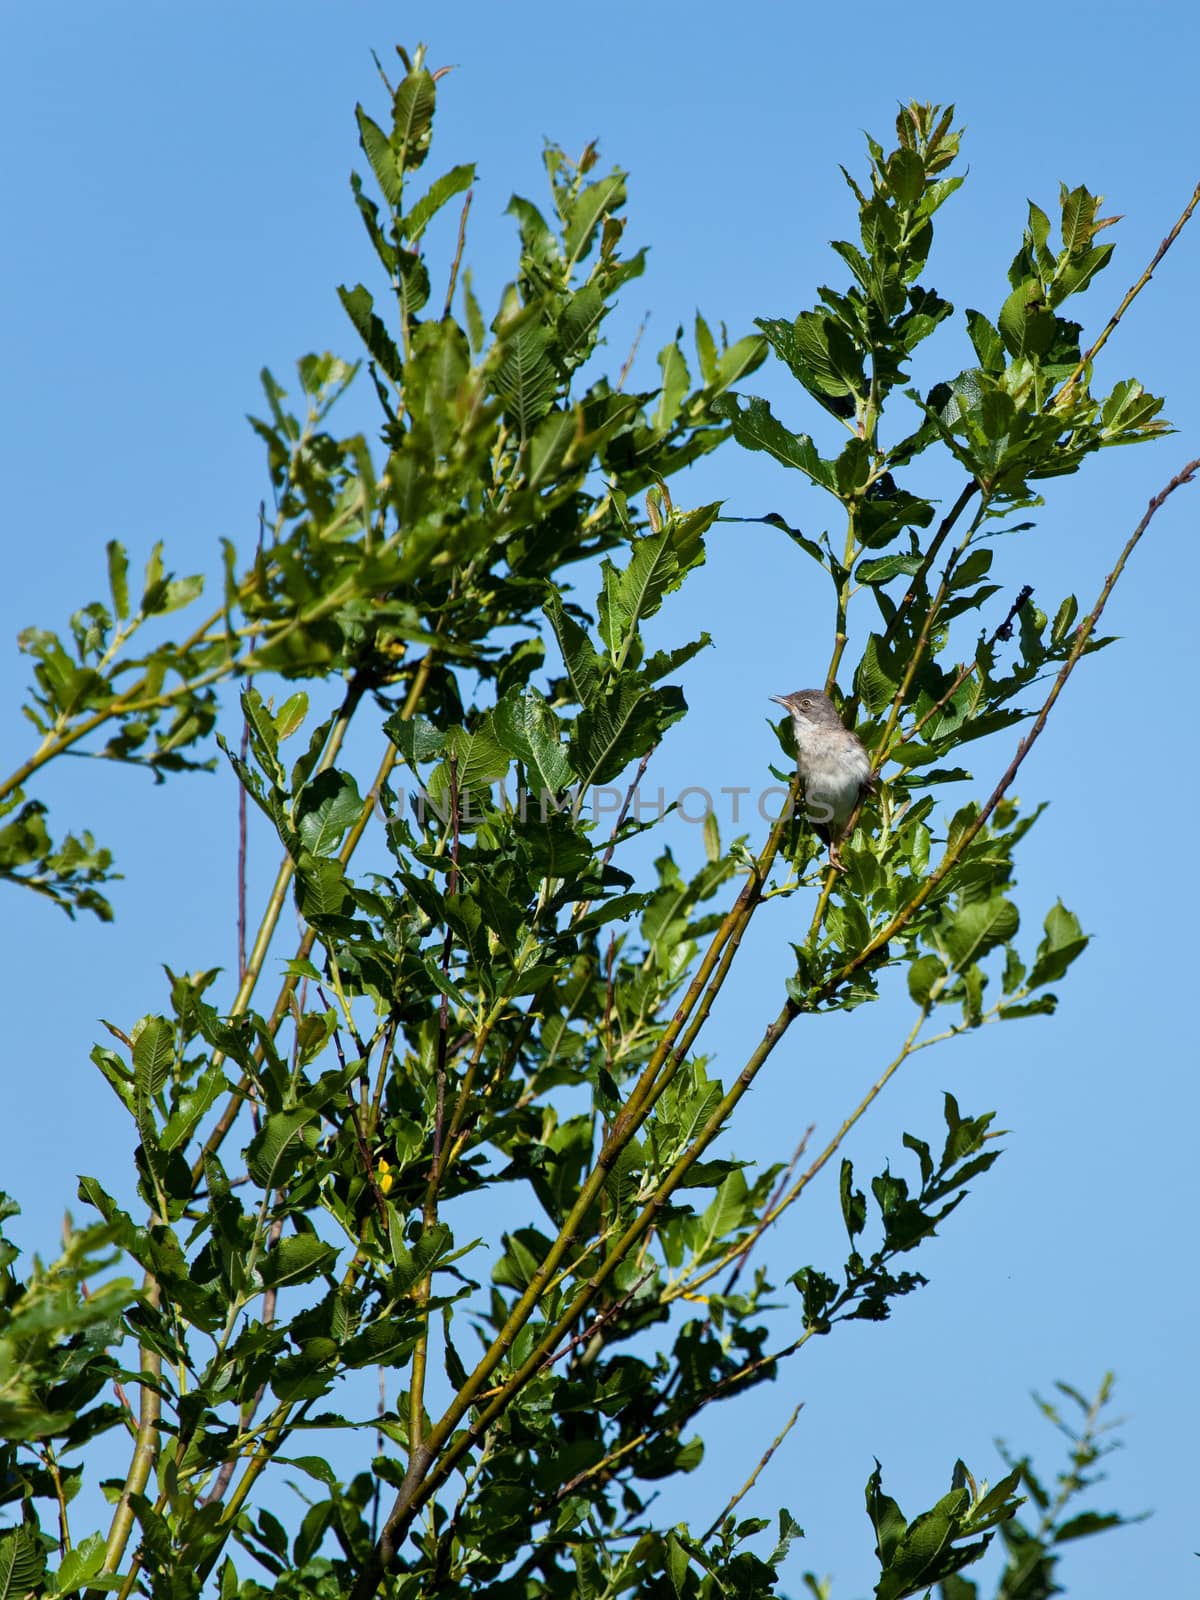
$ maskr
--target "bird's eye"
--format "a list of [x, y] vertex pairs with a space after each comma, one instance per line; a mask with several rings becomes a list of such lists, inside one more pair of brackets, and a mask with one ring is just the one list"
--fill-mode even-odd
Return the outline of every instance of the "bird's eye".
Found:
[[810, 699], [805, 697], [798, 702], [801, 709], [806, 711], [811, 709], [812, 703]]

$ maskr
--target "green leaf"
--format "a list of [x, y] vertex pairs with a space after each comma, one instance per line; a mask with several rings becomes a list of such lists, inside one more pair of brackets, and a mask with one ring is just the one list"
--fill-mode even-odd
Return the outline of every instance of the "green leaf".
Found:
[[216, 1101], [230, 1086], [219, 1064], [210, 1062], [195, 1084], [181, 1094], [160, 1135], [159, 1142], [162, 1149], [168, 1151], [185, 1144], [200, 1121]]
[[1006, 364], [1004, 345], [999, 333], [986, 317], [977, 311], [968, 309], [966, 313], [968, 333], [981, 367], [987, 372], [1000, 373], [1004, 371]]
[[522, 441], [531, 435], [537, 423], [550, 409], [558, 386], [554, 369], [546, 354], [546, 332], [529, 320], [503, 339], [504, 356], [493, 380], [495, 391], [504, 404], [506, 414], [517, 427]]
[[686, 1581], [690, 1565], [690, 1557], [674, 1532], [670, 1532], [667, 1537], [666, 1554], [667, 1573], [673, 1590], [678, 1600], [682, 1600], [685, 1590]]
[[[446, 737], [447, 756], [454, 754], [456, 779], [459, 790], [480, 791], [506, 775], [511, 764], [511, 757], [497, 736], [490, 714], [472, 731], [455, 727]], [[450, 766], [448, 758], [430, 775], [429, 794], [436, 799], [449, 793]]]
[[113, 601], [114, 613], [118, 620], [123, 621], [130, 615], [128, 584], [128, 557], [124, 548], [118, 541], [110, 540], [106, 546], [110, 589]]
[[608, 783], [633, 762], [641, 758], [661, 736], [666, 727], [683, 715], [687, 707], [679, 691], [668, 687], [656, 690], [625, 677], [581, 712], [575, 724], [570, 745], [571, 766], [580, 776], [585, 792], [594, 785]]
[[715, 342], [708, 326], [701, 314], [697, 312], [695, 319], [694, 336], [701, 377], [705, 385], [711, 385], [715, 382], [717, 369], [717, 354]]
[[594, 284], [586, 284], [570, 298], [559, 316], [557, 328], [560, 354], [575, 366], [592, 349], [597, 329], [607, 310], [603, 295]]
[[1048, 351], [1056, 333], [1057, 320], [1045, 301], [1041, 284], [1031, 277], [1021, 282], [1005, 300], [998, 319], [999, 331], [1009, 352], [1014, 356], [1040, 356]]
[[581, 259], [588, 249], [597, 227], [606, 214], [620, 207], [625, 198], [625, 173], [615, 169], [609, 176], [585, 187], [572, 204], [564, 236], [564, 244], [568, 257], [572, 262]]
[[590, 705], [597, 695], [600, 685], [600, 658], [593, 649], [584, 628], [564, 610], [562, 601], [557, 591], [553, 591], [546, 603], [544, 609], [554, 631], [577, 703], [582, 707]]
[[[103, 1563], [105, 1551], [105, 1538], [99, 1533], [93, 1533], [80, 1541], [64, 1558], [53, 1580], [55, 1590], [61, 1594], [70, 1594], [86, 1586], [99, 1572]], [[0, 1595], [5, 1591], [0, 1582]]]
[[502, 748], [523, 762], [530, 780], [535, 780], [542, 790], [556, 794], [570, 783], [572, 775], [565, 748], [561, 743], [557, 718], [543, 697], [532, 687], [513, 687], [497, 702], [492, 719], [493, 731]]
[[275, 716], [275, 730], [277, 741], [282, 742], [295, 733], [303, 723], [308, 711], [308, 695], [300, 690], [288, 698]]
[[403, 222], [404, 237], [414, 242], [419, 238], [432, 219], [451, 198], [469, 187], [474, 180], [476, 170], [474, 162], [456, 166], [434, 182], [426, 193], [415, 203]]
[[327, 768], [315, 776], [300, 792], [294, 802], [294, 819], [304, 848], [317, 857], [332, 855], [337, 849], [346, 831], [361, 816], [363, 804], [354, 779], [350, 774]]
[[877, 716], [890, 704], [899, 686], [900, 671], [889, 646], [885, 645], [882, 636], [872, 633], [868, 638], [866, 647], [855, 675], [855, 687], [864, 707], [870, 715]]
[[1058, 901], [1048, 913], [1044, 923], [1045, 935], [1039, 944], [1034, 965], [1027, 983], [1027, 988], [1034, 989], [1059, 980], [1064, 976], [1069, 967], [1086, 948], [1089, 941], [1088, 936], [1084, 935], [1078, 918]]
[[918, 554], [895, 553], [881, 558], [861, 560], [855, 572], [855, 577], [859, 582], [875, 585], [886, 583], [899, 574], [913, 575], [920, 569], [922, 557]]
[[878, 1460], [866, 1486], [867, 1511], [876, 1535], [876, 1548], [881, 1564], [885, 1568], [890, 1565], [906, 1529], [906, 1522], [897, 1503], [881, 1491], [881, 1468]]
[[157, 1095], [165, 1086], [175, 1060], [175, 1030], [173, 1024], [160, 1015], [144, 1018], [134, 1041], [133, 1058], [136, 1093], [144, 1100]]
[[398, 713], [384, 722], [384, 730], [393, 744], [399, 749], [407, 764], [415, 771], [417, 766], [441, 754], [445, 746], [446, 736], [425, 717], [417, 716], [405, 719]]
[[1082, 185], [1068, 192], [1064, 184], [1060, 193], [1061, 215], [1061, 233], [1064, 246], [1070, 255], [1076, 255], [1088, 249], [1092, 238], [1096, 231], [1095, 219], [1102, 197], [1094, 196]]
[[259, 1275], [264, 1287], [277, 1287], [284, 1283], [298, 1284], [332, 1271], [338, 1256], [338, 1248], [323, 1241], [313, 1234], [303, 1233], [281, 1238], [274, 1247], [261, 1258], [259, 1264]]
[[348, 895], [348, 888], [343, 868], [339, 860], [329, 857], [315, 857], [306, 851], [302, 851], [296, 864], [296, 899], [301, 915], [309, 920], [340, 915], [346, 906]]
[[393, 383], [400, 384], [404, 375], [403, 359], [385, 324], [375, 312], [373, 297], [361, 283], [350, 289], [339, 285], [337, 292], [344, 309], [372, 358]]
[[386, 202], [394, 210], [400, 206], [402, 192], [402, 169], [399, 165], [391, 144], [384, 132], [358, 104], [356, 111], [360, 142]]
[[575, 410], [564, 411], [552, 409], [538, 425], [528, 445], [526, 482], [529, 489], [535, 489], [558, 473], [568, 452], [579, 436], [580, 418]]
[[657, 406], [652, 418], [652, 425], [656, 431], [663, 434], [667, 433], [675, 422], [690, 384], [690, 377], [687, 365], [677, 341], [661, 349], [658, 355], [658, 363], [662, 373], [662, 385]]
[[0, 1536], [0, 1600], [20, 1600], [40, 1585], [45, 1565], [45, 1558], [41, 1542], [31, 1527], [18, 1526]]
[[674, 515], [660, 532], [634, 541], [628, 567], [622, 571], [609, 562], [603, 563], [604, 589], [599, 605], [599, 632], [614, 657], [625, 655], [642, 621], [658, 612], [664, 595], [677, 589], [688, 572], [704, 560], [703, 535], [715, 518], [720, 506], [715, 503], [681, 517]]
[[1019, 914], [1016, 906], [999, 895], [993, 895], [986, 900], [972, 902], [947, 915], [949, 919], [939, 930], [939, 940], [951, 962], [953, 971], [962, 972], [990, 951], [1012, 939], [1019, 927]]
[[910, 995], [918, 1005], [924, 1005], [929, 1001], [933, 985], [946, 976], [946, 969], [941, 959], [936, 954], [928, 953], [918, 957], [910, 965], [908, 971], [908, 984]]
[[853, 1188], [853, 1174], [852, 1163], [847, 1159], [843, 1159], [840, 1176], [840, 1198], [843, 1217], [852, 1245], [856, 1235], [862, 1231], [866, 1224], [867, 1212], [865, 1194]]
[[305, 1131], [317, 1113], [305, 1107], [272, 1113], [251, 1140], [245, 1151], [248, 1172], [253, 1182], [264, 1191], [272, 1190], [286, 1183], [305, 1148]]
[[762, 365], [768, 351], [767, 341], [759, 335], [751, 335], [739, 339], [722, 351], [717, 363], [715, 377], [715, 386], [718, 392], [726, 389]]
[[746, 448], [765, 451], [783, 464], [801, 471], [819, 486], [834, 492], [835, 479], [833, 465], [821, 459], [809, 434], [791, 434], [774, 415], [768, 402], [762, 398], [720, 394], [711, 403], [712, 414], [730, 422], [735, 439]]
[[426, 69], [418, 68], [407, 76], [399, 86], [394, 100], [392, 146], [396, 153], [397, 168], [402, 171], [419, 167], [427, 153], [436, 101], [436, 90], [434, 78]]

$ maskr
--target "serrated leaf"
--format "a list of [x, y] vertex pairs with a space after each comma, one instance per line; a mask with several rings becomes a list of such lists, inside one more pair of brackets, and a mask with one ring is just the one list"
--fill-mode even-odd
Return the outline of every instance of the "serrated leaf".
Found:
[[956, 910], [947, 924], [940, 929], [939, 938], [956, 972], [962, 972], [994, 948], [1011, 940], [1019, 928], [1019, 914], [1016, 906], [998, 894], [987, 899], [970, 903]]
[[210, 1063], [195, 1083], [181, 1094], [160, 1135], [159, 1142], [163, 1151], [169, 1151], [185, 1143], [199, 1122], [229, 1085], [219, 1063]]
[[303, 1233], [280, 1238], [276, 1245], [259, 1260], [259, 1275], [264, 1287], [277, 1287], [284, 1283], [296, 1284], [309, 1281], [333, 1269], [338, 1257], [338, 1249], [312, 1234]]
[[595, 230], [605, 214], [619, 208], [625, 198], [625, 173], [615, 169], [609, 176], [585, 187], [573, 202], [564, 235], [564, 245], [569, 261], [577, 261], [586, 253]]
[[295, 822], [303, 847], [316, 857], [329, 856], [336, 851], [346, 831], [361, 816], [363, 804], [354, 779], [350, 774], [328, 768], [315, 776], [301, 791], [294, 801]]
[[360, 142], [386, 203], [394, 210], [399, 207], [402, 195], [402, 176], [391, 144], [386, 134], [363, 109], [361, 105], [356, 105], [356, 113]]
[[406, 719], [397, 714], [385, 721], [384, 730], [392, 742], [400, 751], [408, 765], [414, 769], [421, 763], [425, 762], [442, 753], [445, 746], [446, 735], [425, 717], [419, 716]]
[[965, 313], [968, 333], [981, 367], [989, 373], [1002, 373], [1006, 365], [1004, 345], [999, 333], [987, 318], [977, 311], [970, 309]]
[[656, 432], [666, 434], [675, 422], [690, 384], [690, 377], [686, 362], [676, 341], [660, 350], [657, 360], [662, 374], [662, 383], [658, 404], [650, 420]]
[[[93, 1533], [76, 1544], [64, 1558], [53, 1580], [55, 1590], [62, 1595], [70, 1594], [84, 1587], [99, 1572], [104, 1560], [105, 1538], [99, 1533]], [[3, 1583], [0, 1583], [0, 1596], [4, 1593]]]
[[394, 383], [399, 384], [403, 380], [404, 364], [400, 352], [381, 318], [375, 313], [373, 297], [360, 282], [350, 289], [340, 285], [337, 290], [342, 305], [370, 355], [382, 370]]
[[304, 1107], [271, 1113], [245, 1149], [247, 1170], [253, 1182], [265, 1192], [285, 1184], [304, 1149], [304, 1130], [317, 1114], [313, 1111]]
[[414, 243], [421, 235], [432, 219], [453, 197], [469, 187], [474, 180], [476, 171], [474, 162], [456, 166], [433, 183], [425, 194], [414, 205], [403, 221], [404, 236]]
[[522, 440], [526, 439], [550, 408], [557, 389], [557, 381], [553, 367], [546, 354], [546, 333], [532, 321], [527, 321], [513, 333], [504, 338], [504, 354], [493, 381], [495, 392], [503, 402], [506, 414], [517, 426]]
[[821, 459], [809, 434], [791, 434], [774, 415], [768, 402], [758, 397], [721, 395], [714, 398], [710, 406], [714, 415], [730, 423], [734, 438], [746, 448], [764, 451], [785, 465], [800, 470], [816, 484], [832, 491], [835, 479], [832, 464]]
[[574, 365], [591, 349], [596, 329], [606, 313], [605, 301], [598, 288], [592, 284], [586, 284], [571, 297], [559, 316], [557, 328], [561, 355]]
[[301, 690], [289, 697], [280, 708], [274, 718], [276, 738], [280, 743], [294, 734], [303, 723], [308, 711], [308, 695]]
[[175, 1029], [171, 1022], [160, 1016], [152, 1016], [145, 1019], [134, 1042], [133, 1061], [136, 1093], [143, 1099], [150, 1099], [160, 1092], [168, 1080], [175, 1059]]
[[891, 703], [899, 684], [899, 673], [890, 648], [885, 645], [880, 635], [871, 633], [855, 676], [855, 687], [865, 709], [873, 716], [878, 715]]
[[592, 703], [600, 687], [600, 658], [594, 650], [583, 627], [565, 611], [560, 597], [555, 590], [545, 604], [544, 611], [554, 631], [571, 685], [579, 705], [585, 707]]
[[18, 1526], [0, 1536], [0, 1600], [18, 1600], [39, 1587], [45, 1567], [45, 1557], [41, 1543], [30, 1527]]
[[492, 716], [493, 729], [500, 746], [523, 762], [530, 780], [535, 780], [543, 791], [557, 793], [570, 783], [572, 774], [565, 749], [560, 740], [558, 722], [552, 710], [535, 688], [511, 688], [497, 703]]
[[396, 156], [397, 166], [401, 171], [418, 167], [424, 159], [428, 148], [432, 121], [436, 104], [436, 86], [432, 74], [422, 68], [409, 74], [398, 87], [393, 106], [393, 133], [391, 142], [394, 149], [398, 147]]

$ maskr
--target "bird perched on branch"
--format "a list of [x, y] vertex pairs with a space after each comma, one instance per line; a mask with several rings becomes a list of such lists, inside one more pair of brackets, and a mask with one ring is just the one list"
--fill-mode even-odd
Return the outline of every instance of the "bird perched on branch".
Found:
[[819, 689], [804, 689], [785, 695], [769, 697], [790, 713], [798, 755], [798, 768], [804, 792], [806, 813], [819, 837], [828, 845], [830, 866], [843, 869], [838, 849], [847, 824], [863, 793], [874, 788], [870, 759], [859, 737], [843, 724], [830, 697]]

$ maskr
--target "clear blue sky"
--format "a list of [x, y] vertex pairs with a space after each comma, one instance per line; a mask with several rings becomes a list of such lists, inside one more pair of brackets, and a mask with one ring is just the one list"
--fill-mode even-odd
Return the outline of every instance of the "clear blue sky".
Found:
[[[479, 161], [469, 256], [486, 291], [512, 263], [509, 192], [540, 195], [543, 137], [578, 151], [590, 137], [631, 173], [630, 237], [653, 246], [647, 275], [629, 291], [611, 357], [646, 314], [645, 362], [698, 307], [739, 335], [756, 315], [792, 315], [844, 274], [826, 244], [854, 226], [837, 163], [862, 170], [862, 129], [888, 139], [899, 99], [957, 101], [970, 180], [943, 215], [930, 280], [961, 309], [997, 306], [1031, 197], [1053, 212], [1060, 180], [1102, 191], [1121, 222], [1116, 262], [1082, 303], [1094, 333], [1179, 212], [1196, 182], [1194, 8], [1181, 3], [821, 8], [770, 3], [504, 7], [493, 3], [86, 5], [4, 7], [4, 384], [2, 440], [9, 576], [0, 595], [5, 771], [29, 749], [15, 636], [103, 593], [103, 542], [120, 537], [138, 560], [160, 536], [176, 571], [212, 570], [219, 537], [249, 549], [267, 476], [244, 414], [257, 408], [260, 365], [284, 378], [305, 350], [358, 351], [333, 290], [371, 271], [346, 180], [356, 152], [353, 103], [380, 101], [370, 50], [426, 40], [432, 63], [457, 66], [442, 91], [436, 162]], [[1081, 671], [1020, 781], [1023, 799], [1054, 801], [1024, 849], [1019, 898], [1029, 933], [1060, 894], [1095, 940], [1064, 986], [1058, 1016], [995, 1029], [916, 1059], [851, 1148], [861, 1176], [898, 1155], [902, 1130], [933, 1133], [944, 1087], [1010, 1130], [1006, 1156], [918, 1262], [932, 1281], [883, 1327], [854, 1327], [809, 1347], [777, 1383], [709, 1420], [710, 1459], [688, 1489], [698, 1522], [717, 1509], [799, 1398], [804, 1414], [750, 1502], [763, 1515], [785, 1502], [808, 1532], [794, 1565], [834, 1574], [836, 1600], [869, 1592], [873, 1567], [861, 1489], [878, 1454], [888, 1488], [911, 1514], [938, 1498], [956, 1455], [995, 1479], [994, 1433], [1056, 1464], [1055, 1441], [1025, 1397], [1060, 1376], [1087, 1390], [1115, 1367], [1128, 1440], [1096, 1502], [1154, 1518], [1079, 1548], [1065, 1570], [1071, 1593], [1094, 1600], [1187, 1593], [1196, 1577], [1191, 1428], [1195, 1415], [1197, 1057], [1193, 1017], [1195, 558], [1200, 488], [1162, 513], [1112, 603], [1106, 629], [1122, 639]], [[233, 966], [233, 790], [227, 775], [175, 780], [159, 791], [134, 772], [63, 762], [43, 789], [61, 826], [91, 826], [126, 868], [110, 928], [8, 894], [5, 1187], [25, 1205], [18, 1241], [48, 1252], [78, 1173], [123, 1163], [128, 1131], [87, 1057], [102, 1015], [124, 1023], [163, 1005], [160, 967]], [[764, 529], [720, 528], [686, 605], [717, 642], [683, 679], [695, 714], [665, 758], [665, 784], [756, 782], [773, 750], [764, 697], [822, 676], [829, 625], [810, 567]], [[1078, 482], [1055, 485], [1035, 531], [1004, 563], [1005, 582], [1035, 584], [1042, 604], [1093, 593], [1152, 492], [1198, 449], [1196, 303], [1200, 231], [1186, 233], [1102, 360], [1105, 383], [1132, 374], [1166, 397], [1177, 437], [1106, 455]], [[827, 1134], [875, 1075], [907, 1025], [903, 1007], [880, 1005], [788, 1036], [734, 1140], [739, 1152], [783, 1160], [808, 1122]], [[783, 908], [757, 931], [735, 991], [717, 1018], [717, 1070], [734, 1071], [778, 1001], [790, 928]], [[728, 450], [675, 492], [802, 521], [820, 512], [765, 462]], [[770, 1246], [778, 1277], [837, 1246], [830, 1186]], [[1004, 766], [1000, 748], [979, 753], [981, 781]], [[698, 830], [679, 829], [678, 851], [699, 851]], [[790, 400], [795, 423], [818, 421]]]

